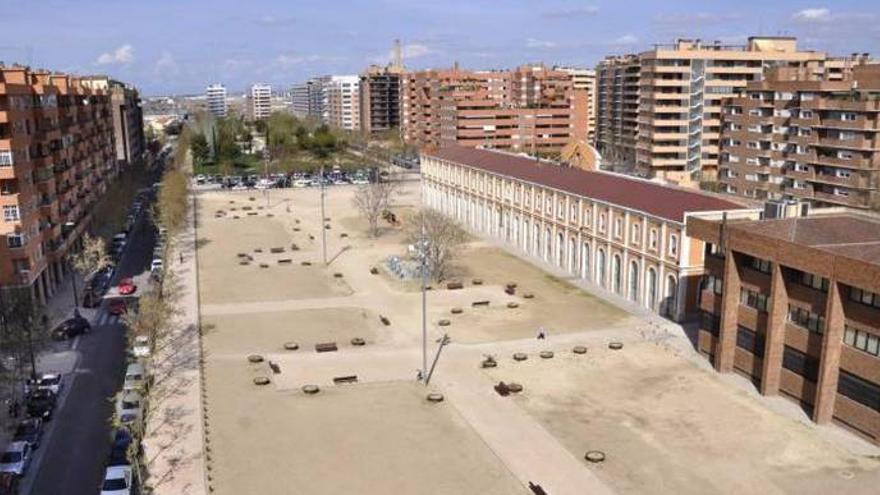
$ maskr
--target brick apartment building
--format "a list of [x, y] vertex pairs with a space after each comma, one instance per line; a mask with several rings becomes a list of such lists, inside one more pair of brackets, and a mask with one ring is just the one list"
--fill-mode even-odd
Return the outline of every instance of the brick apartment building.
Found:
[[29, 287], [37, 299], [42, 300], [51, 295], [66, 273], [65, 256], [79, 244], [81, 235], [91, 220], [91, 208], [118, 172], [114, 133], [114, 111], [111, 93], [105, 89], [94, 89], [77, 77], [22, 67], [0, 67], [0, 206], [4, 212], [0, 230], [0, 287]]
[[360, 130], [367, 134], [392, 130], [400, 127], [401, 106], [400, 101], [401, 71], [392, 67], [382, 68], [373, 66], [360, 75], [359, 99], [360, 109]]
[[696, 185], [702, 178], [713, 179], [717, 172], [720, 153], [721, 112], [722, 100], [732, 96], [750, 82], [761, 80], [765, 69], [773, 66], [802, 67], [828, 80], [841, 80], [848, 71], [852, 61], [845, 59], [831, 59], [821, 52], [799, 50], [795, 39], [787, 37], [750, 37], [745, 47], [681, 39], [670, 45], [657, 45], [651, 50], [640, 53], [605, 58], [597, 67], [597, 120], [598, 124], [597, 145], [604, 158], [621, 166], [620, 170], [646, 177], [658, 177], [684, 185]]
[[422, 153], [421, 162], [423, 196], [427, 205], [452, 217], [477, 234], [502, 240], [518, 250], [555, 266], [608, 292], [675, 320], [696, 313], [702, 266], [703, 242], [686, 235], [685, 223], [689, 217], [720, 211], [729, 211], [732, 215], [756, 212], [726, 198], [622, 175], [588, 171], [499, 151], [459, 147], [450, 147]]
[[130, 164], [142, 157], [147, 147], [144, 131], [142, 105], [138, 90], [132, 86], [105, 76], [88, 76], [79, 78], [82, 85], [94, 90], [102, 90], [110, 93], [114, 131], [116, 157], [120, 164]]
[[435, 148], [443, 146], [489, 147], [529, 153], [558, 153], [568, 142], [588, 140], [588, 89], [576, 88], [571, 72], [554, 70], [539, 66], [523, 66], [511, 71], [469, 71], [460, 69], [419, 71], [405, 74], [402, 86], [402, 123], [404, 139], [409, 143], [426, 148]]
[[786, 395], [802, 405], [817, 423], [838, 422], [880, 443], [880, 216], [838, 208], [814, 210], [810, 216], [764, 220], [690, 218], [687, 223], [687, 235], [707, 243], [703, 255], [706, 271], [700, 303], [701, 313], [698, 350], [709, 357], [718, 371], [741, 373], [753, 381], [763, 395]]
[[359, 75], [335, 75], [330, 77], [328, 82], [323, 85], [324, 101], [324, 112], [323, 121], [329, 125], [346, 130], [359, 130], [361, 122], [360, 118], [359, 87]]
[[845, 80], [825, 81], [806, 71], [795, 69], [780, 69], [770, 72], [764, 80], [749, 83], [740, 95], [726, 101], [724, 106], [719, 179], [723, 191], [747, 197], [773, 200], [788, 199], [808, 201], [818, 206], [845, 206], [863, 209], [880, 209], [880, 79], [880, 64], [855, 66]]

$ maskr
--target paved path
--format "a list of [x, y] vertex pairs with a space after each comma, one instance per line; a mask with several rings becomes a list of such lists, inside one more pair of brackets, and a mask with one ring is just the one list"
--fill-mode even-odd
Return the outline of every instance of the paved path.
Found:
[[[157, 495], [194, 495], [207, 493], [203, 454], [202, 407], [200, 397], [201, 373], [199, 363], [201, 352], [198, 330], [198, 294], [195, 218], [195, 194], [193, 197], [187, 224], [174, 244], [168, 259], [173, 261], [169, 268], [177, 277], [182, 292], [177, 303], [179, 313], [172, 324], [170, 333], [157, 342], [152, 364], [155, 384], [151, 391], [151, 413], [148, 417], [147, 434], [144, 441], [145, 457], [149, 474], [148, 483]], [[178, 262], [182, 252], [183, 262]]]

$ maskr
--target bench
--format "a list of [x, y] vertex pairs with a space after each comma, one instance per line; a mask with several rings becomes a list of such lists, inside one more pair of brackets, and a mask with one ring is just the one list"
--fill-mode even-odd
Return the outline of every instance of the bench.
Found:
[[283, 247], [272, 247], [274, 248], [270, 248], [270, 253], [276, 254], [285, 252]]
[[484, 306], [488, 306], [490, 305], [490, 301], [488, 300], [478, 300], [480, 301], [475, 301], [472, 303], [472, 307]]
[[358, 381], [357, 375], [349, 375], [345, 376], [334, 377], [333, 380], [334, 384], [338, 384], [357, 383]]
[[290, 264], [292, 263], [292, 259], [286, 258], [282, 259], [277, 260], [278, 264]]
[[330, 352], [334, 352], [338, 350], [336, 342], [328, 342], [326, 343], [319, 343], [315, 345], [315, 349], [317, 353]]

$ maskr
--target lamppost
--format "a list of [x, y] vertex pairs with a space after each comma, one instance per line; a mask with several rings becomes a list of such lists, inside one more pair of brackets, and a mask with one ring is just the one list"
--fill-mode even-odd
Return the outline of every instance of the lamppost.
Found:
[[322, 161], [320, 172], [320, 195], [321, 215], [321, 219], [322, 247], [323, 262], [326, 267], [327, 264], [326, 230], [327, 230], [325, 210], [325, 183], [324, 166]]
[[426, 302], [428, 270], [429, 264], [428, 257], [429, 243], [426, 237], [424, 226], [422, 226], [421, 238], [417, 244], [416, 248], [420, 259], [422, 311], [422, 361], [421, 376], [427, 385], [428, 374], [427, 365], [427, 325]]

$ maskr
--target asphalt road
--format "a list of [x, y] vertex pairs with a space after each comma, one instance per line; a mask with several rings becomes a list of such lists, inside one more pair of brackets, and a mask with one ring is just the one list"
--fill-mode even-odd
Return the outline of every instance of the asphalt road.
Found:
[[[61, 397], [61, 407], [57, 408], [32, 465], [21, 484], [20, 493], [38, 495], [94, 495], [99, 493], [110, 445], [111, 433], [110, 421], [113, 411], [112, 398], [121, 387], [124, 371], [126, 342], [125, 329], [118, 317], [107, 314], [105, 302], [96, 316], [91, 334], [80, 337], [71, 344], [79, 356], [79, 361], [71, 376], [67, 378], [66, 390]], [[126, 251], [117, 267], [116, 279], [137, 275], [149, 271], [156, 232], [143, 214], [133, 230]]]

